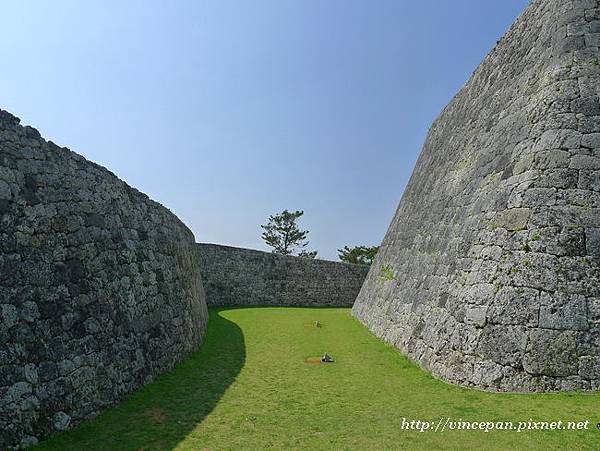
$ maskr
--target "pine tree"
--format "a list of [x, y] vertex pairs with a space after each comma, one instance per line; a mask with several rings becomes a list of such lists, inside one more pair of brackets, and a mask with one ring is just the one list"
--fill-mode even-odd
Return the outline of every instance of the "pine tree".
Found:
[[306, 238], [309, 232], [305, 230], [301, 230], [297, 223], [298, 219], [305, 213], [302, 211], [291, 212], [286, 209], [280, 214], [269, 216], [268, 223], [260, 226], [263, 230], [262, 237], [266, 244], [273, 248], [272, 252], [285, 255], [293, 255], [296, 250], [300, 248], [300, 256], [312, 258], [316, 257], [317, 251], [308, 251], [304, 249], [309, 243]]

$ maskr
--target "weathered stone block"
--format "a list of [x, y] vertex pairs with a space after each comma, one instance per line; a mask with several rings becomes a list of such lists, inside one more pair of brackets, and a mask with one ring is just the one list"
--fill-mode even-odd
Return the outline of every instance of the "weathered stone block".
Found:
[[492, 362], [481, 362], [474, 365], [469, 381], [477, 386], [486, 387], [497, 387], [503, 377], [503, 368], [502, 366]]
[[531, 288], [509, 286], [504, 288], [498, 287], [498, 291], [488, 310], [488, 321], [493, 324], [522, 325], [533, 326], [537, 326], [539, 307], [539, 291]]
[[536, 166], [541, 169], [567, 168], [569, 166], [570, 152], [563, 150], [547, 150], [536, 153], [535, 158]]
[[465, 321], [467, 324], [471, 324], [477, 327], [483, 327], [486, 322], [486, 318], [488, 307], [486, 306], [470, 306], [466, 308], [465, 315]]
[[600, 33], [590, 33], [585, 35], [585, 45], [589, 47], [600, 47]]
[[574, 169], [592, 170], [596, 170], [600, 169], [600, 158], [595, 156], [589, 155], [574, 155], [570, 161], [570, 167]]
[[[562, 130], [552, 129], [544, 132], [536, 146], [537, 151], [551, 151], [556, 149], [561, 150], [577, 149], [580, 145], [582, 137], [581, 133], [575, 130]], [[579, 97], [573, 92], [572, 97], [575, 98]], [[563, 89], [568, 85], [563, 85]]]
[[514, 208], [506, 210], [497, 213], [492, 221], [492, 227], [501, 227], [511, 231], [516, 231], [525, 229], [528, 221], [530, 211], [526, 208]]
[[507, 366], [520, 366], [523, 353], [526, 343], [526, 335], [523, 327], [515, 326], [493, 325], [487, 325], [483, 330], [477, 347], [477, 351], [491, 360], [499, 364]]
[[0, 307], [0, 313], [5, 327], [10, 328], [17, 324], [19, 320], [18, 314], [17, 307], [11, 304], [2, 304]]
[[600, 257], [600, 228], [586, 228], [585, 234], [586, 236], [586, 245], [587, 253], [590, 255]]
[[540, 296], [539, 327], [549, 329], [578, 330], [583, 330], [588, 329], [587, 306], [586, 298], [581, 295], [569, 295], [562, 293], [550, 294], [543, 291]]
[[561, 331], [542, 329], [534, 329], [529, 332], [527, 345], [525, 353], [523, 357], [523, 367], [527, 373], [534, 375], [540, 375], [556, 377], [558, 376], [562, 377], [574, 375], [578, 374], [578, 365], [576, 333], [567, 331]]
[[579, 376], [585, 379], [598, 379], [600, 376], [600, 357], [596, 356], [584, 356], [579, 359]]

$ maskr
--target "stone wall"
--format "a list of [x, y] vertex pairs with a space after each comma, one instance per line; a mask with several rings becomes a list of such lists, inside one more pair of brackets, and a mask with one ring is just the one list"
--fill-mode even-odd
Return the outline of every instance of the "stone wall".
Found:
[[267, 252], [212, 244], [198, 244], [198, 253], [206, 297], [208, 305], [276, 305], [299, 306], [352, 306], [368, 271], [368, 267], [339, 262], [280, 255]]
[[66, 428], [110, 405], [172, 366], [200, 344], [207, 321], [207, 313], [192, 233], [168, 210], [127, 185], [105, 169], [64, 148], [43, 140], [34, 128], [20, 126], [17, 118], [0, 109], [0, 450], [17, 444], [26, 445], [53, 431]]
[[499, 42], [433, 124], [411, 178], [352, 312], [377, 335], [392, 343], [433, 374], [450, 382], [491, 390], [518, 391], [600, 389], [600, 0], [534, 0]]

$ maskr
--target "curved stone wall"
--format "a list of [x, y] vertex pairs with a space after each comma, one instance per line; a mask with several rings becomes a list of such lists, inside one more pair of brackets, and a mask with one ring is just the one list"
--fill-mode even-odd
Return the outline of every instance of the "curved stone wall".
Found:
[[281, 255], [263, 251], [211, 244], [198, 244], [198, 252], [206, 297], [207, 305], [262, 305], [285, 306], [352, 306], [368, 271], [368, 267], [340, 262]]
[[31, 444], [45, 434], [62, 429], [91, 416], [172, 366], [200, 344], [207, 321], [207, 313], [192, 233], [167, 209], [127, 185], [105, 169], [64, 148], [43, 140], [34, 128], [20, 126], [17, 118], [0, 109], [0, 449], [19, 444]]
[[352, 312], [377, 335], [392, 343], [433, 374], [450, 382], [491, 390], [518, 391], [600, 389], [600, 2], [596, 0], [534, 0], [432, 125], [416, 167]]

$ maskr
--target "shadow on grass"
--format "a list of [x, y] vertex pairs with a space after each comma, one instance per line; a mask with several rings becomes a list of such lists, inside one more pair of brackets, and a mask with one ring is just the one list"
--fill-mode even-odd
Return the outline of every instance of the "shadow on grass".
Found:
[[172, 449], [188, 435], [214, 408], [228, 387], [232, 384], [244, 365], [246, 356], [243, 332], [238, 326], [221, 315], [221, 311], [228, 308], [211, 308], [208, 327], [203, 345], [183, 362], [145, 387], [131, 394], [118, 405], [104, 412], [95, 419], [84, 422], [75, 428], [55, 435], [40, 443], [36, 450], [59, 450], [63, 451], [78, 450], [159, 450]]

